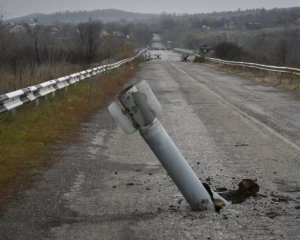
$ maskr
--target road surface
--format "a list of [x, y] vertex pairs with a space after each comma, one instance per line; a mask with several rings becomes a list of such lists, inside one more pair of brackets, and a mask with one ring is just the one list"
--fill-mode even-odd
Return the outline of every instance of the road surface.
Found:
[[125, 135], [115, 124], [106, 110], [100, 111], [88, 122], [82, 124], [80, 140], [67, 146], [62, 143], [55, 148], [61, 159], [44, 173], [44, 179], [37, 181], [33, 187], [9, 205], [7, 212], [0, 219], [0, 239], [36, 239], [59, 240], [83, 239], [90, 240], [109, 239], [250, 239], [300, 239], [300, 119], [300, 94], [214, 70], [198, 64], [180, 62], [180, 56], [168, 51], [162, 51], [162, 61], [151, 61], [143, 64], [134, 80], [145, 79], [150, 84], [163, 106], [162, 122], [168, 132], [202, 181], [207, 182], [215, 189], [219, 188], [236, 189], [240, 180], [244, 178], [257, 179], [261, 195], [238, 205], [232, 205], [222, 210], [220, 214], [208, 211], [202, 212], [193, 212], [189, 207], [153, 154], [142, 140], [138, 133], [133, 135]]

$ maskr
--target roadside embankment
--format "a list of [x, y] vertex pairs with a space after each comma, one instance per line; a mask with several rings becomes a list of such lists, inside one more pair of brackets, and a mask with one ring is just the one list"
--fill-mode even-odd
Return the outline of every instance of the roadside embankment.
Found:
[[260, 82], [265, 82], [274, 85], [286, 88], [286, 89], [299, 91], [300, 89], [300, 76], [288, 73], [281, 73], [275, 72], [256, 69], [246, 68], [247, 67], [233, 66], [225, 65], [212, 63], [208, 62], [210, 63], [205, 63], [206, 65], [225, 72], [235, 74], [241, 76], [250, 78]]
[[0, 210], [9, 199], [17, 192], [29, 186], [32, 181], [38, 178], [41, 167], [46, 167], [51, 164], [51, 160], [55, 160], [51, 153], [54, 145], [60, 141], [75, 140], [80, 123], [90, 118], [95, 113], [108, 104], [110, 100], [114, 97], [133, 76], [138, 68], [138, 63], [124, 66], [107, 74], [104, 74], [68, 87], [67, 91], [58, 91], [55, 96], [41, 99], [38, 105], [35, 103], [30, 103], [17, 109], [15, 112], [6, 112], [0, 116], [0, 206]]

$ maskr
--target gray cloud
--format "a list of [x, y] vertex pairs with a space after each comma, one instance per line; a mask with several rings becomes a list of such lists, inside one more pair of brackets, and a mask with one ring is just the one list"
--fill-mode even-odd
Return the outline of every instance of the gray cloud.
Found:
[[113, 8], [137, 12], [150, 13], [162, 13], [163, 11], [171, 13], [175, 12], [178, 13], [197, 13], [228, 10], [237, 10], [238, 8], [245, 9], [266, 7], [264, 8], [285, 7], [291, 7], [300, 6], [299, 0], [222, 0], [165, 0], [166, 1], [158, 0], [90, 0], [16, 0], [0, 0], [0, 5], [2, 5], [5, 13], [8, 18], [39, 12], [42, 13], [48, 13], [68, 10], [72, 11], [77, 10], [87, 10]]

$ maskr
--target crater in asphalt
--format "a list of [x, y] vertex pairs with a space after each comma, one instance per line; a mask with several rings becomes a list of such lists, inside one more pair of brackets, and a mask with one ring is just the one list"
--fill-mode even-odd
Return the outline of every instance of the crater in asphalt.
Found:
[[[250, 197], [256, 197], [258, 192], [259, 192], [259, 186], [256, 182], [256, 180], [250, 179], [243, 179], [238, 185], [239, 188], [236, 190], [227, 190], [229, 189], [223, 187], [221, 188], [217, 188], [218, 194], [224, 198], [226, 200], [232, 203], [233, 204], [239, 204], [244, 202]], [[203, 183], [204, 186], [211, 198], [211, 199], [215, 206], [215, 211], [218, 212], [225, 206], [225, 204], [222, 200], [213, 198], [213, 193], [210, 187], [207, 183]]]

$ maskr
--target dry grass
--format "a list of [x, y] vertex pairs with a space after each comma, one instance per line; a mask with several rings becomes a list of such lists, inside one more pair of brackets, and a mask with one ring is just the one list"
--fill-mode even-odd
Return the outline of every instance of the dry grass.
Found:
[[35, 65], [31, 66], [27, 66], [23, 68], [19, 67], [16, 71], [12, 71], [7, 69], [0, 69], [0, 94], [4, 94], [8, 92], [38, 84], [45, 81], [53, 79], [73, 73], [79, 71], [83, 70], [87, 68], [86, 66], [70, 64], [58, 64], [56, 65], [44, 64], [39, 66]]
[[[86, 65], [72, 64], [68, 63], [64, 64], [61, 63], [57, 64], [52, 64], [32, 65], [33, 66], [28, 65], [25, 67], [20, 66], [14, 71], [10, 69], [0, 68], [0, 95], [16, 90], [20, 89], [41, 83], [50, 80], [54, 79], [74, 73], [80, 71], [89, 69], [93, 67], [97, 67], [108, 63], [108, 60], [102, 61], [104, 62], [94, 63], [90, 66]], [[133, 56], [133, 52], [128, 50], [124, 47], [117, 57], [120, 59], [128, 58]], [[114, 59], [110, 59], [109, 63], [113, 63], [118, 61]]]
[[206, 65], [223, 71], [250, 78], [260, 82], [265, 82], [291, 90], [296, 90], [294, 91], [300, 90], [300, 76], [295, 75], [291, 74], [282, 73], [268, 72], [266, 71], [247, 68], [229, 66], [224, 65], [224, 66], [216, 64], [208, 63], [210, 64], [206, 64]]
[[138, 68], [137, 64], [125, 66], [108, 74], [89, 80], [79, 83], [70, 87], [68, 92], [62, 91], [57, 92], [56, 97], [42, 100], [40, 106], [37, 108], [33, 102], [17, 109], [17, 113], [8, 112], [0, 116], [0, 207], [6, 201], [11, 194], [21, 189], [24, 184], [30, 182], [36, 174], [37, 170], [49, 160], [52, 146], [59, 140], [72, 136], [81, 122], [89, 118], [97, 111], [105, 106], [122, 88], [133, 76]]

